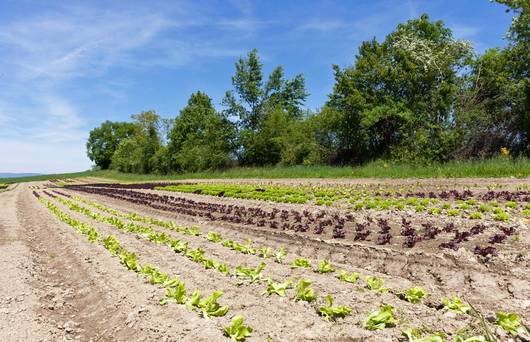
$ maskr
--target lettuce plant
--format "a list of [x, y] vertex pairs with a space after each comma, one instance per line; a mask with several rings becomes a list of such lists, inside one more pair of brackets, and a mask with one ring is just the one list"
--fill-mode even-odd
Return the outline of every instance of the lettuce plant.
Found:
[[407, 301], [415, 304], [420, 303], [421, 300], [426, 296], [427, 296], [427, 293], [423, 288], [419, 287], [413, 287], [405, 292], [404, 296]]
[[204, 317], [220, 317], [226, 315], [229, 309], [228, 306], [221, 306], [217, 301], [222, 294], [222, 291], [214, 291], [211, 296], [201, 300], [201, 294], [199, 290], [195, 290], [192, 294], [187, 305], [191, 308], [196, 310], [200, 310], [201, 315]]
[[205, 259], [204, 256], [204, 250], [201, 248], [197, 248], [186, 252], [186, 256], [190, 259], [195, 262], [201, 262]]
[[454, 341], [457, 342], [488, 342], [488, 340], [483, 336], [474, 336], [466, 338], [463, 337], [459, 335], [457, 335]]
[[261, 263], [257, 268], [252, 268], [248, 267], [238, 266], [237, 265], [235, 273], [237, 277], [247, 278], [252, 283], [256, 282], [262, 279], [262, 271], [265, 267], [266, 265], [265, 263]]
[[462, 301], [461, 299], [456, 296], [453, 296], [452, 299], [444, 298], [442, 298], [442, 304], [444, 305], [444, 309], [456, 313], [460, 314], [464, 314], [468, 313], [471, 309], [470, 306], [465, 305]]
[[300, 279], [295, 288], [296, 293], [295, 296], [295, 301], [299, 301], [300, 300], [310, 302], [311, 302], [317, 299], [316, 298], [314, 291], [310, 286], [312, 283], [311, 281], [303, 279]]
[[379, 292], [381, 293], [385, 293], [389, 290], [388, 289], [383, 287], [384, 279], [383, 277], [371, 276], [367, 276], [365, 279], [367, 286], [367, 288], [373, 291]]
[[291, 268], [311, 268], [311, 264], [309, 260], [304, 258], [296, 258], [291, 266]]
[[526, 329], [525, 327], [521, 325], [521, 320], [518, 315], [514, 313], [509, 313], [501, 311], [496, 312], [496, 319], [495, 324], [499, 326], [508, 333], [512, 335], [512, 336], [516, 336], [520, 333], [524, 333]]
[[319, 273], [330, 273], [335, 271], [330, 262], [326, 260], [321, 260], [323, 261], [320, 261], [319, 265], [316, 271]]
[[187, 253], [188, 249], [188, 242], [183, 242], [178, 240], [174, 240], [171, 242], [171, 246], [176, 253]]
[[369, 330], [380, 330], [386, 327], [390, 327], [395, 326], [397, 322], [395, 318], [393, 313], [394, 307], [390, 305], [382, 305], [381, 308], [369, 314], [367, 319], [364, 324], [364, 327]]
[[229, 267], [225, 264], [223, 264], [219, 263], [216, 268], [217, 268], [218, 271], [226, 275], [227, 275], [231, 272], [230, 271]]
[[180, 281], [177, 279], [176, 285], [175, 283], [171, 284], [172, 286], [166, 288], [166, 297], [170, 299], [174, 299], [177, 304], [185, 304], [186, 302], [186, 294], [187, 292], [184, 283]]
[[269, 258], [272, 254], [273, 256], [273, 250], [269, 247], [263, 247], [258, 250], [258, 255], [264, 258]]
[[267, 287], [266, 291], [262, 293], [267, 295], [269, 296], [273, 294], [275, 294], [282, 297], [285, 297], [286, 293], [285, 294], [286, 289], [287, 289], [291, 288], [293, 283], [291, 279], [289, 281], [282, 283], [276, 283], [272, 281], [269, 281]]
[[119, 256], [121, 263], [126, 266], [129, 270], [136, 272], [140, 271], [139, 260], [136, 254], [129, 252], [125, 251], [118, 255]]
[[341, 270], [339, 273], [338, 277], [340, 281], [344, 282], [355, 283], [357, 282], [360, 276], [361, 275], [357, 272], [352, 272], [349, 276], [345, 270]]
[[285, 259], [287, 255], [287, 251], [284, 248], [280, 247], [274, 252], [274, 256], [275, 262], [282, 264]]
[[116, 255], [120, 252], [121, 246], [118, 241], [113, 235], [110, 235], [103, 239], [103, 245], [112, 255]]
[[225, 336], [229, 337], [237, 341], [243, 341], [250, 336], [253, 330], [250, 326], [244, 326], [244, 319], [242, 315], [237, 315], [232, 319], [231, 324], [223, 329]]
[[222, 238], [220, 234], [211, 231], [207, 233], [206, 238], [208, 240], [212, 242], [216, 243], [222, 240]]
[[426, 336], [420, 336], [422, 335], [418, 329], [413, 328], [409, 328], [402, 331], [402, 336], [406, 337], [408, 341], [409, 342], [444, 342], [444, 335], [441, 333], [437, 333]]
[[351, 309], [345, 306], [333, 306], [333, 299], [331, 295], [327, 295], [326, 298], [327, 303], [328, 301], [328, 306], [319, 308], [319, 314], [323, 316], [325, 320], [333, 320], [337, 318], [342, 318], [346, 316], [351, 313]]

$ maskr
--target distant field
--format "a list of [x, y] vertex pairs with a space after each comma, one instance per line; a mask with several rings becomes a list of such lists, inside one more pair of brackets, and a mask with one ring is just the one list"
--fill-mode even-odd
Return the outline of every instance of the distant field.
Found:
[[231, 178], [371, 178], [438, 178], [445, 177], [450, 178], [489, 177], [514, 177], [521, 178], [530, 177], [530, 159], [522, 158], [513, 160], [502, 158], [485, 160], [460, 162], [456, 161], [441, 164], [421, 165], [388, 163], [379, 161], [356, 167], [342, 166], [308, 166], [236, 168], [226, 170], [166, 175], [146, 174], [146, 175], [122, 173], [112, 170], [89, 171], [74, 173], [44, 175], [16, 178], [0, 178], [0, 183], [9, 183], [85, 177], [96, 177], [107, 178], [125, 182], [163, 180]]

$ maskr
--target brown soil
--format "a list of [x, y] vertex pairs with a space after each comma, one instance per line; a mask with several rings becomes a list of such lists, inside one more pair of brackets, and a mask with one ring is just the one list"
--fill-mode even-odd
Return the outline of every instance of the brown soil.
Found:
[[[468, 316], [457, 316], [439, 309], [440, 297], [456, 294], [474, 304], [485, 317], [491, 320], [497, 310], [517, 312], [527, 324], [530, 320], [530, 265], [524, 249], [528, 248], [528, 229], [524, 230], [520, 244], [506, 246], [507, 252], [487, 263], [479, 260], [467, 249], [444, 253], [427, 244], [417, 249], [405, 250], [397, 245], [377, 246], [369, 242], [338, 241], [325, 236], [306, 235], [257, 227], [214, 222], [131, 204], [101, 196], [62, 190], [68, 193], [91, 199], [115, 209], [170, 221], [187, 226], [197, 224], [203, 233], [214, 231], [227, 238], [243, 243], [250, 238], [256, 246], [287, 247], [289, 253], [284, 264], [234, 251], [200, 237], [184, 235], [156, 226], [152, 228], [189, 243], [191, 248], [202, 247], [207, 256], [225, 263], [232, 269], [239, 265], [256, 267], [262, 262], [267, 263], [263, 274], [278, 281], [303, 278], [311, 280], [319, 298], [316, 304], [292, 301], [293, 290], [288, 290], [288, 297], [263, 296], [264, 284], [241, 284], [239, 279], [209, 270], [164, 246], [152, 242], [141, 236], [121, 231], [109, 224], [99, 222], [71, 210], [56, 200], [48, 198], [67, 214], [98, 229], [102, 236], [115, 235], [124, 247], [138, 255], [141, 263], [150, 262], [161, 270], [177, 276], [185, 283], [189, 293], [198, 288], [205, 296], [217, 289], [224, 293], [218, 302], [231, 308], [226, 317], [207, 319], [181, 305], [159, 305], [158, 300], [164, 296], [164, 289], [148, 283], [141, 277], [125, 268], [99, 244], [90, 242], [51, 214], [31, 193], [35, 189], [45, 189], [44, 183], [29, 183], [0, 194], [0, 283], [5, 290], [0, 295], [0, 341], [46, 341], [69, 340], [92, 341], [229, 341], [222, 334], [222, 328], [230, 323], [232, 317], [240, 313], [254, 330], [248, 341], [265, 341], [269, 335], [277, 341], [397, 341], [404, 327], [424, 326], [433, 331], [443, 331], [450, 336], [457, 330], [470, 326], [476, 328], [476, 320]], [[337, 270], [361, 272], [359, 286], [339, 282], [335, 274], [319, 274], [311, 270], [291, 269], [290, 265], [296, 257], [309, 258], [315, 268], [319, 260], [329, 259]], [[383, 303], [397, 307], [398, 326], [374, 332], [362, 328], [362, 324], [370, 312]], [[335, 322], [328, 322], [319, 317], [314, 308], [325, 304], [323, 299], [326, 294], [332, 295], [336, 305], [345, 305], [353, 309], [352, 314]], [[413, 286], [423, 286], [432, 295], [421, 304], [412, 304], [400, 299], [395, 295]], [[197, 200], [219, 202], [243, 202], [249, 205], [300, 208], [305, 206], [272, 204], [187, 194], [178, 194]], [[380, 294], [365, 289], [363, 278], [368, 275], [383, 276], [390, 293]], [[486, 181], [435, 180], [450, 185], [477, 184], [485, 189]], [[518, 186], [515, 180], [506, 179], [493, 181], [504, 186]], [[372, 180], [358, 180], [357, 184], [376, 183]], [[109, 214], [80, 203], [105, 216]], [[400, 182], [404, 187], [418, 180]], [[515, 251], [524, 255], [514, 260]], [[498, 330], [500, 338], [508, 337]]]

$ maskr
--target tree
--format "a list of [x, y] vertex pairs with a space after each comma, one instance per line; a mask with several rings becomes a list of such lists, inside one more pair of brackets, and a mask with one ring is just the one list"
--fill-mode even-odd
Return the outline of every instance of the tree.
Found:
[[135, 130], [134, 124], [126, 122], [117, 122], [105, 121], [98, 127], [90, 131], [88, 140], [86, 144], [88, 158], [94, 162], [96, 166], [102, 169], [108, 169], [110, 166], [112, 157], [121, 141], [133, 135]]
[[338, 66], [334, 66], [336, 84], [326, 106], [340, 114], [334, 117], [341, 121], [335, 124], [338, 128], [337, 135], [342, 150], [338, 154], [340, 161], [361, 161], [379, 157], [387, 157], [410, 160], [425, 159], [429, 160], [442, 159], [447, 155], [444, 134], [444, 130], [453, 125], [451, 116], [462, 81], [460, 73], [469, 62], [472, 50], [467, 42], [454, 39], [450, 30], [440, 21], [431, 22], [425, 13], [419, 18], [398, 25], [395, 31], [389, 34], [381, 44], [374, 39], [361, 44], [353, 66], [342, 70]]
[[160, 117], [156, 112], [151, 110], [142, 112], [131, 116], [134, 121], [132, 124], [134, 128], [132, 135], [126, 139], [123, 139], [118, 146], [112, 158], [111, 167], [124, 172], [145, 173], [153, 172], [160, 162], [158, 152], [162, 145], [159, 131], [161, 127]]
[[239, 151], [240, 163], [261, 165], [279, 162], [279, 153], [275, 157], [267, 155], [269, 151], [260, 151], [261, 146], [273, 144], [273, 136], [267, 137], [263, 131], [265, 120], [272, 120], [276, 111], [282, 111], [288, 120], [297, 120], [301, 118], [303, 112], [301, 107], [308, 95], [305, 88], [305, 83], [303, 75], [297, 75], [291, 80], [285, 79], [283, 67], [278, 66], [272, 71], [265, 83], [263, 83], [263, 66], [255, 49], [249, 52], [246, 58], [241, 57], [236, 64], [236, 72], [232, 79], [234, 90], [227, 92], [222, 103], [225, 107], [225, 115], [239, 120], [240, 137], [239, 141], [240, 147]]
[[530, 0], [496, 0], [496, 2], [503, 4], [507, 6], [507, 12], [512, 12], [514, 16], [510, 27], [507, 36], [509, 44], [506, 49], [507, 63], [506, 63], [510, 73], [510, 79], [515, 83], [515, 95], [511, 98], [511, 102], [508, 107], [517, 124], [518, 131], [517, 144], [512, 147], [522, 153], [530, 154], [530, 57], [530, 17]]
[[176, 118], [172, 129], [169, 135], [168, 154], [172, 168], [178, 171], [197, 171], [207, 169], [216, 169], [228, 166], [230, 163], [233, 150], [233, 142], [235, 134], [235, 128], [231, 122], [224, 116], [216, 111], [212, 104], [212, 100], [204, 93], [199, 91], [191, 95], [189, 99], [186, 107], [181, 110], [180, 115]]

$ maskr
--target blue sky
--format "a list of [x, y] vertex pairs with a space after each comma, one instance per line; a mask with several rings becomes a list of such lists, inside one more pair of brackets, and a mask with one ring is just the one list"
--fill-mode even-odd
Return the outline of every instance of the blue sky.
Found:
[[229, 87], [236, 59], [254, 47], [258, 49], [267, 73], [277, 64], [283, 65], [288, 76], [304, 73], [309, 94], [307, 108], [315, 109], [323, 105], [333, 85], [332, 64], [351, 65], [360, 42], [376, 36], [380, 41], [399, 23], [427, 12], [432, 19], [441, 19], [452, 29], [456, 38], [469, 40], [479, 53], [490, 47], [506, 45], [503, 38], [511, 19], [502, 6], [483, 0], [462, 0], [276, 1], [48, 1], [0, 0], [0, 141], [1, 153], [0, 172], [61, 172], [85, 170], [92, 166], [85, 153], [85, 143], [89, 130], [105, 120], [128, 120], [131, 114], [152, 108], [164, 117], [176, 117], [192, 92], [202, 90], [210, 94], [219, 110], [222, 96]]

